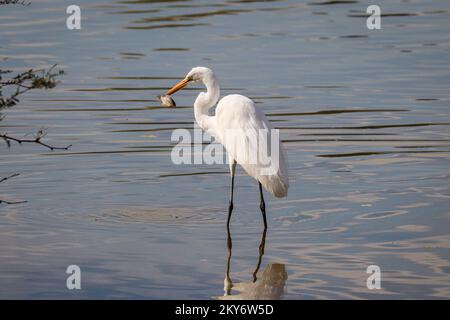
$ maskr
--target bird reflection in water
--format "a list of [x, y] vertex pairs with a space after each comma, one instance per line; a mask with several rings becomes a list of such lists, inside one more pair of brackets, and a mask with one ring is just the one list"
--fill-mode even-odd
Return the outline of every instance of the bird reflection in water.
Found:
[[[264, 253], [267, 229], [265, 228], [262, 235], [259, 247], [259, 252], [258, 261], [253, 274], [253, 281], [247, 282], [233, 283], [230, 276], [230, 270], [232, 251], [232, 240], [229, 226], [227, 229], [227, 256], [226, 273], [224, 281], [224, 296], [217, 297], [220, 300], [238, 300], [243, 299], [260, 300], [264, 300], [268, 299], [272, 300], [281, 299], [284, 292], [284, 288], [288, 277], [284, 264], [274, 262], [267, 265], [259, 279], [258, 274]], [[232, 290], [236, 291], [238, 293], [231, 293]]]

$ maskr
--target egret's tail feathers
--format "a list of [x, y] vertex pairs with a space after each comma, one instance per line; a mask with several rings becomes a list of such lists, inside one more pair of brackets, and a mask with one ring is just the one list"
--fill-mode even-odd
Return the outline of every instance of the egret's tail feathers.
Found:
[[287, 176], [284, 175], [279, 172], [277, 172], [277, 174], [272, 175], [260, 176], [258, 180], [260, 181], [264, 188], [278, 198], [286, 197], [288, 193], [289, 184]]

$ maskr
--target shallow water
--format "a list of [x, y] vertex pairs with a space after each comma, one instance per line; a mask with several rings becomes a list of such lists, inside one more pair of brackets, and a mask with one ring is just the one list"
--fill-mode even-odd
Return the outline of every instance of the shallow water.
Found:
[[[18, 106], [6, 112], [0, 131], [19, 136], [47, 128], [46, 142], [56, 145], [74, 144], [69, 151], [50, 151], [38, 146], [0, 145], [1, 177], [16, 173], [21, 175], [0, 184], [0, 200], [28, 202], [14, 205], [0, 204], [0, 298], [217, 298], [223, 295], [227, 262], [230, 257], [231, 297], [266, 297], [290, 299], [345, 298], [450, 298], [450, 109], [450, 4], [446, 1], [378, 1], [383, 13], [381, 31], [367, 30], [364, 12], [370, 2], [309, 1], [82, 1], [82, 31], [68, 31], [65, 26], [67, 1], [33, 1], [30, 7], [0, 6], [0, 67], [17, 71], [57, 64], [67, 72], [53, 90], [26, 93]], [[291, 183], [288, 199], [276, 199], [266, 194], [269, 228], [256, 284], [251, 282], [258, 262], [262, 228], [257, 187], [252, 180], [239, 171], [232, 225], [233, 253], [227, 251], [226, 215], [229, 181], [227, 165], [174, 165], [170, 159], [172, 131], [177, 128], [193, 129], [192, 103], [199, 91], [195, 87], [176, 94], [177, 108], [159, 108], [157, 97], [198, 64], [212, 67], [221, 79], [222, 95], [237, 92], [251, 97], [280, 130], [288, 152]], [[82, 291], [66, 290], [67, 265], [78, 264], [82, 271]], [[366, 267], [375, 264], [381, 268], [382, 290], [368, 290]]]

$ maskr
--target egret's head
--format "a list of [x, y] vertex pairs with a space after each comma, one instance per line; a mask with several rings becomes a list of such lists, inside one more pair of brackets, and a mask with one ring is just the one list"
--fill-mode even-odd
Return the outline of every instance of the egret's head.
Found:
[[184, 79], [177, 84], [166, 93], [169, 95], [171, 95], [187, 86], [190, 83], [200, 82], [200, 81], [204, 82], [208, 79], [214, 76], [212, 70], [206, 67], [196, 67], [192, 69], [191, 69]]
[[207, 77], [211, 77], [213, 74], [212, 70], [206, 67], [196, 67], [192, 69], [191, 70], [185, 77], [187, 79], [189, 79], [189, 81], [196, 82], [205, 80]]

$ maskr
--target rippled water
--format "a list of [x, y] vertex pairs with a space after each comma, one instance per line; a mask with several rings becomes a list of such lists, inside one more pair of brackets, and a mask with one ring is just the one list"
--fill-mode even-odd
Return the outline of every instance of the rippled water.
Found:
[[[1, 177], [17, 172], [21, 175], [0, 184], [0, 199], [27, 203], [0, 206], [0, 298], [221, 298], [227, 271], [233, 286], [228, 298], [274, 298], [297, 299], [336, 298], [450, 298], [450, 164], [449, 96], [450, 80], [450, 5], [448, 1], [376, 1], [382, 10], [382, 30], [369, 31], [364, 13], [369, 1], [174, 1], [79, 1], [82, 11], [82, 31], [68, 31], [65, 25], [65, 10], [71, 1], [32, 1], [31, 7], [0, 6], [0, 62], [3, 69], [21, 70], [58, 65], [67, 72], [56, 89], [28, 93], [0, 124], [0, 130], [19, 136], [47, 127], [46, 141], [55, 145], [73, 144], [69, 151], [49, 151], [39, 146], [0, 145]], [[160, 108], [156, 98], [196, 65], [211, 66], [221, 78], [222, 94], [237, 92], [251, 97], [280, 130], [289, 155], [291, 186], [287, 200], [266, 196], [269, 227], [261, 257], [262, 226], [255, 183], [241, 172], [236, 179], [235, 209], [232, 222], [233, 254], [227, 250], [226, 214], [229, 178], [227, 165], [174, 165], [170, 160], [172, 129], [193, 127], [192, 103], [199, 91], [193, 87], [175, 96], [178, 108]], [[82, 269], [82, 291], [67, 291], [65, 268], [74, 263]], [[379, 265], [382, 273], [382, 290], [366, 289], [367, 265]], [[258, 269], [256, 283], [252, 275]]]

